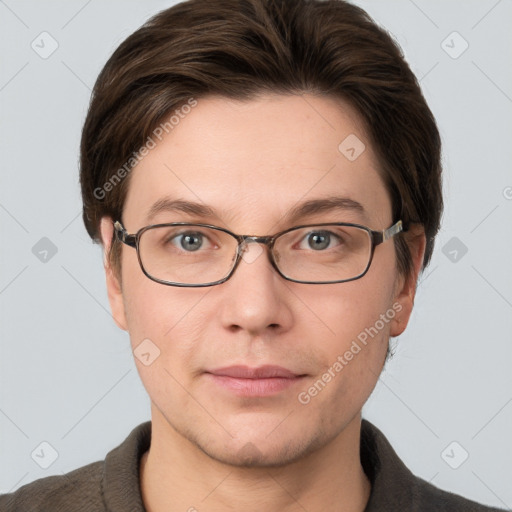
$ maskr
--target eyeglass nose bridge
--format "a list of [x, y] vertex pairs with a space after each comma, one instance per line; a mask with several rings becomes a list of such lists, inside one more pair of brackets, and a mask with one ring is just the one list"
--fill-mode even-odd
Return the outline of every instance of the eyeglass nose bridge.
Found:
[[274, 241], [274, 237], [270, 236], [260, 236], [244, 235], [239, 236], [238, 253], [239, 257], [241, 257], [248, 247], [248, 243], [255, 243], [262, 244], [266, 245], [269, 249], [272, 249]]

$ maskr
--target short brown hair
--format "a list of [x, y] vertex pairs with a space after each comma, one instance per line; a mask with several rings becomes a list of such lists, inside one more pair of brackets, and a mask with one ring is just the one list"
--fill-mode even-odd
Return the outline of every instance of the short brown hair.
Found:
[[[429, 263], [443, 207], [441, 187], [441, 142], [435, 120], [423, 96], [417, 80], [404, 59], [401, 49], [387, 32], [378, 26], [364, 10], [343, 0], [188, 0], [156, 14], [121, 44], [106, 63], [95, 84], [81, 139], [80, 178], [83, 201], [83, 219], [88, 232], [95, 242], [101, 242], [99, 224], [104, 215], [120, 220], [130, 178], [126, 164], [136, 160], [130, 157], [144, 145], [157, 126], [174, 111], [193, 99], [212, 94], [240, 100], [250, 99], [260, 93], [304, 94], [310, 93], [339, 98], [349, 103], [361, 116], [370, 142], [381, 165], [381, 171], [393, 205], [393, 220], [402, 219], [406, 227], [412, 223], [422, 224], [427, 240], [423, 268]], [[407, 275], [412, 269], [411, 255], [403, 235], [395, 238], [397, 252], [397, 267]], [[120, 278], [120, 244], [114, 238], [109, 256], [112, 267]]]

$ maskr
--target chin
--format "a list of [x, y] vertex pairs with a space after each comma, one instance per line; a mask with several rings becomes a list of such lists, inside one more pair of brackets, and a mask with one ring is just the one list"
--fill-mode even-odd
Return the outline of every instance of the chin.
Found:
[[311, 453], [328, 443], [327, 435], [319, 429], [312, 435], [308, 436], [302, 425], [294, 438], [289, 429], [277, 434], [277, 430], [270, 430], [256, 434], [252, 428], [252, 434], [242, 435], [222, 441], [218, 437], [214, 439], [215, 433], [207, 438], [190, 432], [185, 436], [202, 451], [211, 458], [227, 465], [243, 468], [265, 468], [286, 466], [306, 457]]

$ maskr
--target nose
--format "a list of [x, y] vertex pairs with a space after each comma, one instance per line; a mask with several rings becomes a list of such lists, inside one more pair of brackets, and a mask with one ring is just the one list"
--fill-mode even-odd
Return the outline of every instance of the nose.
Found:
[[232, 277], [220, 286], [222, 295], [220, 310], [220, 316], [223, 326], [232, 331], [244, 330], [253, 335], [260, 335], [270, 330], [275, 332], [288, 329], [292, 321], [292, 313], [290, 308], [289, 299], [290, 292], [285, 281], [271, 265], [268, 255], [268, 247], [255, 237], [242, 246], [242, 257]]

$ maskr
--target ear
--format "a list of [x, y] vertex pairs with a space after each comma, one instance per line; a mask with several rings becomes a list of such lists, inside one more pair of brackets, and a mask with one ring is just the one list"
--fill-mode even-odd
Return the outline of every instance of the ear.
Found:
[[127, 325], [121, 285], [120, 279], [115, 274], [111, 266], [108, 256], [110, 250], [114, 228], [112, 218], [106, 216], [101, 218], [100, 229], [102, 243], [104, 250], [103, 254], [104, 258], [104, 265], [106, 277], [106, 286], [113, 319], [120, 329], [127, 331]]
[[409, 248], [412, 260], [412, 268], [410, 274], [406, 276], [400, 276], [397, 282], [397, 288], [395, 294], [394, 302], [393, 309], [395, 309], [396, 313], [391, 325], [390, 335], [393, 337], [398, 336], [403, 333], [407, 326], [413, 307], [418, 277], [422, 267], [426, 243], [426, 239], [423, 226], [419, 225], [411, 225], [408, 231], [405, 235], [405, 239]]

